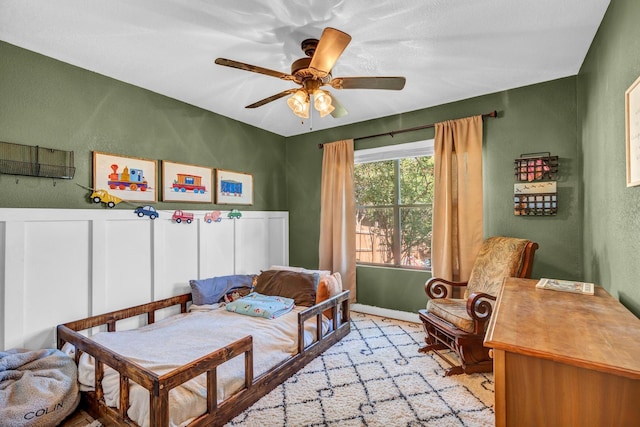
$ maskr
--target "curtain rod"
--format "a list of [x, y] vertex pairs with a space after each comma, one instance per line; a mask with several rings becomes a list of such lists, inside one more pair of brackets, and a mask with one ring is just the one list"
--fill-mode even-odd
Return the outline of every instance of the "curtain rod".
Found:
[[[366, 139], [376, 137], [388, 135], [392, 137], [396, 134], [436, 127], [434, 123], [425, 125], [393, 131], [381, 133], [377, 134], [354, 138], [354, 141]], [[495, 110], [489, 113], [482, 114], [482, 118], [493, 118], [497, 117], [497, 111]], [[321, 143], [317, 145], [319, 149], [322, 149], [324, 144]]]

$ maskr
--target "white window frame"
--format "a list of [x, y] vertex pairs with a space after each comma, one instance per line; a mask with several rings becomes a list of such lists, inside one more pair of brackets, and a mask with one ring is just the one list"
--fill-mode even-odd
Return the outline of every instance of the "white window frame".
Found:
[[[354, 165], [391, 160], [396, 160], [408, 157], [419, 157], [434, 156], [434, 139], [430, 139], [415, 142], [384, 146], [374, 148], [354, 150]], [[412, 268], [407, 266], [384, 264], [370, 264], [366, 262], [362, 262], [363, 265], [387, 265], [394, 268]], [[399, 254], [395, 254], [394, 258], [400, 263]], [[397, 210], [400, 206], [396, 200], [394, 204]], [[397, 230], [398, 240], [400, 237], [400, 230]], [[399, 243], [394, 243], [394, 247], [399, 245]], [[399, 228], [399, 224], [394, 225]], [[399, 247], [393, 250], [399, 250]]]

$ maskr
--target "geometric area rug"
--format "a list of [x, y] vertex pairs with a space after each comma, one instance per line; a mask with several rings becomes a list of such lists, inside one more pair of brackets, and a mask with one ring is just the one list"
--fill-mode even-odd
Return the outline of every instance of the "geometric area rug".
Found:
[[[444, 370], [449, 366], [436, 355], [418, 353], [418, 348], [423, 345], [425, 336], [420, 324], [360, 313], [351, 311], [351, 333], [323, 353], [293, 376], [228, 423], [227, 427], [288, 426], [374, 426], [378, 427], [457, 426], [480, 427], [495, 426], [493, 373], [485, 373], [444, 377]], [[456, 354], [449, 354], [452, 359]]]

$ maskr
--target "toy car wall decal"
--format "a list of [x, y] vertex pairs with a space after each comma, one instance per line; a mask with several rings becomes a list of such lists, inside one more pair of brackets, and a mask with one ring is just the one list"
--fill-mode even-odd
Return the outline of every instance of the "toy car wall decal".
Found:
[[99, 203], [101, 202], [107, 205], [107, 207], [112, 208], [123, 200], [118, 197], [114, 196], [108, 193], [106, 190], [101, 189], [91, 192], [90, 199], [95, 203]]
[[219, 211], [211, 211], [213, 212], [206, 213], [204, 219], [206, 223], [216, 222], [220, 222], [222, 221], [221, 212]]
[[159, 215], [155, 208], [151, 206], [147, 205], [139, 207], [137, 207], [134, 212], [137, 216], [142, 217], [147, 216], [152, 220], [156, 219]]
[[184, 212], [181, 210], [175, 210], [172, 216], [172, 220], [176, 222], [176, 223], [180, 223], [183, 221], [189, 224], [193, 221], [194, 217], [193, 213]]
[[233, 219], [240, 219], [242, 216], [241, 212], [237, 209], [233, 209], [227, 214], [228, 218]]

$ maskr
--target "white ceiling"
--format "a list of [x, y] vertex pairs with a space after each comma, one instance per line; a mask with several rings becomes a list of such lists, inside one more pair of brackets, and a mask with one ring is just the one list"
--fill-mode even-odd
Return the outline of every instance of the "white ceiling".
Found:
[[[285, 136], [289, 136], [415, 110], [467, 98], [577, 74], [610, 0], [185, 0], [0, 0], [0, 39], [7, 42]], [[289, 73], [292, 61], [304, 56], [299, 43], [306, 38], [319, 38], [324, 27], [333, 27], [352, 35], [352, 40], [333, 68], [333, 77], [374, 76], [405, 76], [408, 82], [402, 91], [372, 90], [331, 90], [350, 114], [342, 118], [320, 117], [317, 112], [303, 123], [288, 109], [285, 97], [255, 109], [244, 109], [246, 105], [297, 85], [290, 81], [213, 64], [217, 56]]]

